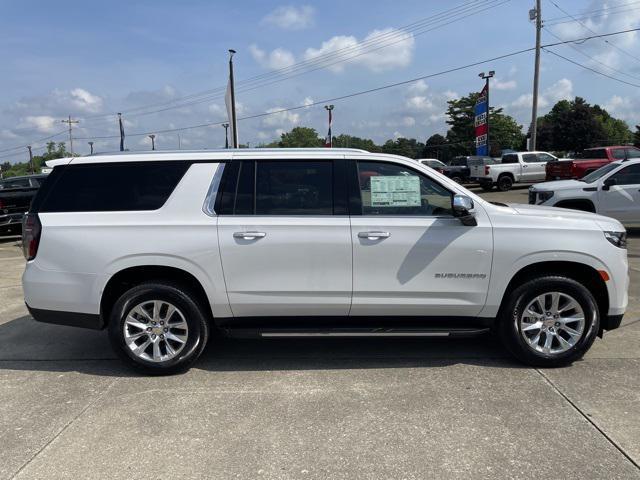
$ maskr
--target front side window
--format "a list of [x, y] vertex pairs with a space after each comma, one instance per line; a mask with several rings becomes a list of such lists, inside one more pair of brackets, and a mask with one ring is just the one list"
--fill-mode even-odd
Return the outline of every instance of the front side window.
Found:
[[523, 162], [528, 163], [536, 163], [540, 160], [538, 160], [538, 156], [535, 154], [522, 154]]
[[333, 162], [326, 161], [257, 161], [255, 176], [256, 188], [255, 215], [333, 215]]
[[539, 153], [538, 155], [537, 153], [538, 161], [539, 162], [548, 162], [553, 161], [556, 159], [554, 157], [548, 154], [544, 153]]
[[627, 158], [630, 159], [640, 158], [640, 149], [630, 148], [626, 150], [627, 154]]
[[363, 215], [404, 216], [433, 216], [452, 215], [451, 203], [452, 199], [452, 193], [430, 178], [402, 165], [380, 162], [364, 162], [358, 162], [358, 175]]
[[617, 160], [625, 159], [626, 157], [625, 153], [625, 149], [620, 149], [613, 149], [612, 152], [612, 157]]
[[631, 165], [624, 168], [619, 171], [611, 176], [611, 178], [615, 179], [616, 185], [640, 185], [640, 164], [634, 164], [636, 165]]

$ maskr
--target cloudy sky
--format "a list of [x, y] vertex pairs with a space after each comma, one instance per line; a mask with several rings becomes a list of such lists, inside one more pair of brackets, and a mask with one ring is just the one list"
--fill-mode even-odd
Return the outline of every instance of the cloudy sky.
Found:
[[[67, 140], [61, 120], [69, 115], [81, 122], [74, 128], [74, 150], [86, 154], [91, 139], [98, 151], [118, 149], [116, 112], [123, 112], [129, 150], [149, 149], [148, 133], [157, 133], [158, 148], [178, 148], [179, 135], [182, 148], [215, 148], [224, 145], [224, 130], [219, 124], [167, 132], [184, 127], [225, 122], [224, 91], [227, 74], [227, 49], [234, 48], [239, 118], [272, 113], [239, 121], [240, 142], [268, 143], [296, 125], [312, 126], [323, 136], [326, 131], [326, 111], [314, 103], [428, 75], [533, 46], [536, 31], [527, 16], [533, 0], [441, 0], [284, 2], [266, 0], [260, 1], [164, 0], [92, 2], [83, 1], [1, 0], [0, 92], [0, 161], [26, 159], [25, 144], [32, 144], [37, 154], [48, 136], [57, 141]], [[532, 52], [359, 96], [334, 101], [334, 134], [347, 133], [380, 141], [401, 136], [425, 139], [433, 133], [445, 133], [444, 113], [447, 100], [482, 88], [479, 71], [496, 70], [491, 100], [524, 125], [530, 121], [533, 56]], [[553, 48], [556, 53], [635, 86], [607, 78], [544, 52], [542, 58], [540, 111], [544, 114], [557, 100], [580, 95], [633, 125], [640, 123], [640, 38], [637, 32]], [[640, 1], [543, 0], [544, 43], [640, 27]]]

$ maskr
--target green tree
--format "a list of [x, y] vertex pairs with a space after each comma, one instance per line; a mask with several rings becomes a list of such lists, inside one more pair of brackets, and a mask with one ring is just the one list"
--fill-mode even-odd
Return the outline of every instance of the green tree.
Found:
[[637, 125], [636, 127], [636, 131], [634, 134], [634, 145], [639, 148], [640, 148], [640, 125]]
[[[33, 160], [35, 173], [40, 173], [46, 161], [58, 158], [62, 158], [68, 156], [65, 143], [63, 142], [58, 143], [52, 142], [48, 142], [46, 146], [46, 151], [41, 155], [34, 155]], [[31, 167], [28, 161], [24, 162], [15, 162], [17, 163], [4, 162], [1, 166], [0, 173], [1, 171], [4, 178], [27, 175], [31, 173]]]
[[[447, 122], [449, 129], [446, 137], [453, 155], [475, 154], [475, 114], [474, 109], [479, 93], [474, 92], [462, 98], [448, 101], [448, 106], [446, 114], [448, 118]], [[519, 149], [523, 141], [522, 127], [511, 117], [502, 113], [503, 109], [490, 107], [489, 116], [491, 155], [498, 156], [501, 149]]]
[[295, 127], [289, 132], [283, 133], [279, 142], [278, 141], [278, 146], [282, 148], [307, 148], [320, 147], [324, 145], [323, 139], [319, 138], [318, 134], [315, 129], [306, 127]]
[[415, 159], [421, 157], [425, 145], [415, 139], [410, 139], [402, 137], [395, 140], [388, 140], [382, 145], [381, 152], [388, 154], [392, 154], [404, 156]]
[[374, 143], [371, 139], [362, 138], [345, 134], [342, 134], [333, 138], [333, 146], [339, 148], [351, 148], [362, 149], [371, 152], [378, 152], [381, 150], [379, 146]]
[[434, 134], [427, 139], [421, 157], [424, 158], [436, 158], [444, 162], [448, 162], [452, 157], [446, 138], [440, 134]]

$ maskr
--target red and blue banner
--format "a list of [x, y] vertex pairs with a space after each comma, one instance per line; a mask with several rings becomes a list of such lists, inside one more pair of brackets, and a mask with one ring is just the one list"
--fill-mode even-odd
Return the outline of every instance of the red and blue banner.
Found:
[[474, 110], [475, 114], [475, 133], [476, 155], [483, 156], [489, 156], [488, 137], [488, 113], [489, 109], [488, 102], [488, 83], [482, 90], [476, 102]]

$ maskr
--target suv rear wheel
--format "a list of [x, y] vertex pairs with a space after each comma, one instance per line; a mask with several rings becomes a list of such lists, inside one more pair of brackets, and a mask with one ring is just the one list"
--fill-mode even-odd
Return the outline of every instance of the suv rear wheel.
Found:
[[137, 286], [127, 291], [117, 300], [112, 309], [109, 321], [109, 337], [114, 350], [127, 364], [145, 373], [158, 375], [175, 373], [185, 370], [200, 356], [206, 345], [208, 337], [208, 326], [206, 317], [191, 293], [179, 285], [160, 282], [148, 282]]
[[546, 276], [531, 280], [516, 288], [506, 300], [499, 326], [501, 339], [506, 347], [516, 358], [529, 365], [543, 367], [555, 367], [567, 365], [582, 357], [594, 342], [599, 328], [599, 313], [595, 299], [588, 289], [573, 279], [560, 276]]

